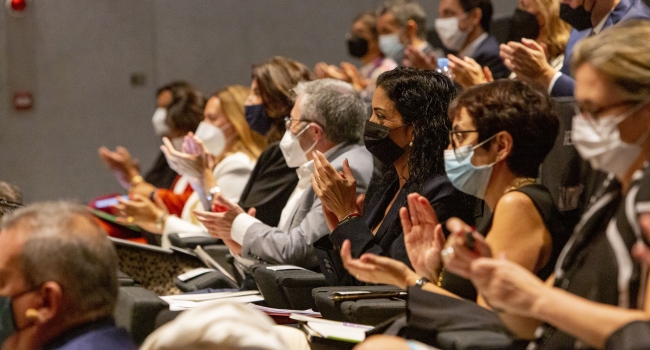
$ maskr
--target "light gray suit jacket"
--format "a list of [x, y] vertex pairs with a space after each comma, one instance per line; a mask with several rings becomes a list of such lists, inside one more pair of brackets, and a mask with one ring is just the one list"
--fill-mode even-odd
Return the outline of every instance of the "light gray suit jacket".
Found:
[[[325, 235], [330, 234], [322, 209], [321, 201], [309, 185], [299, 200], [290, 218], [284, 226], [279, 228], [269, 226], [262, 223], [256, 223], [250, 226], [244, 236], [241, 257], [250, 258], [274, 264], [289, 264], [303, 267], [309, 269], [316, 269], [319, 265], [313, 243]], [[373, 157], [362, 144], [345, 144], [329, 156], [328, 160], [337, 171], [342, 171], [343, 160], [347, 158], [357, 183], [357, 194], [365, 193], [373, 173]]]

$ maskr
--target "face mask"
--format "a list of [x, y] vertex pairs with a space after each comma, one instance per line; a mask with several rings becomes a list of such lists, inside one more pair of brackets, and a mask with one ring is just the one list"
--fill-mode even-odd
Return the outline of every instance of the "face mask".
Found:
[[582, 5], [575, 9], [566, 4], [560, 4], [560, 18], [577, 30], [580, 31], [590, 28], [593, 26], [591, 19], [591, 12], [586, 11]]
[[534, 40], [538, 38], [540, 30], [539, 25], [537, 18], [534, 14], [517, 8], [512, 16], [509, 37], [509, 41], [521, 42], [521, 38], [525, 38]]
[[204, 121], [202, 121], [197, 128], [195, 134], [199, 139], [201, 139], [210, 153], [215, 156], [219, 156], [223, 152], [227, 142], [224, 133], [222, 129]]
[[641, 153], [641, 146], [648, 136], [648, 131], [638, 140], [633, 144], [628, 144], [621, 140], [618, 124], [645, 106], [649, 102], [645, 102], [618, 117], [602, 117], [593, 123], [586, 118], [578, 115], [573, 118], [572, 123], [571, 138], [576, 149], [582, 158], [589, 161], [592, 168], [614, 174], [620, 179], [625, 175]]
[[262, 104], [257, 105], [245, 106], [245, 117], [248, 124], [252, 130], [257, 132], [262, 135], [266, 134], [270, 128], [271, 124], [271, 120]]
[[381, 52], [386, 56], [392, 58], [396, 57], [400, 52], [404, 50], [404, 46], [400, 43], [399, 36], [396, 32], [395, 34], [379, 35], [379, 47]]
[[454, 187], [463, 192], [474, 196], [483, 200], [495, 162], [491, 164], [480, 166], [474, 166], [471, 162], [475, 149], [483, 145], [494, 138], [496, 134], [473, 147], [469, 145], [461, 147], [455, 150], [444, 150], [444, 158], [446, 174]]
[[366, 39], [353, 35], [348, 37], [347, 42], [348, 53], [352, 56], [358, 58], [365, 56], [368, 52], [368, 42]]
[[279, 146], [282, 152], [288, 167], [293, 168], [298, 167], [308, 162], [306, 155], [309, 152], [316, 146], [317, 140], [312, 144], [307, 151], [303, 151], [302, 147], [300, 146], [299, 137], [301, 135], [312, 125], [310, 124], [301, 131], [296, 135], [293, 135], [290, 130], [286, 130], [284, 135], [280, 142]]
[[389, 136], [389, 132], [398, 128], [390, 129], [387, 127], [370, 121], [366, 121], [364, 133], [364, 143], [367, 150], [385, 165], [389, 166], [392, 165], [404, 154], [405, 150], [397, 145]]
[[152, 118], [152, 124], [155, 132], [157, 136], [162, 137], [168, 135], [170, 131], [169, 127], [166, 122], [167, 110], [164, 108], [159, 107], [155, 111]]
[[458, 26], [460, 18], [458, 17], [451, 18], [440, 18], [435, 20], [435, 28], [440, 38], [443, 45], [449, 50], [456, 52], [460, 51], [463, 45], [464, 45], [471, 30], [461, 31]]
[[0, 296], [0, 346], [10, 337], [18, 331], [19, 331], [16, 327], [14, 312], [12, 303], [13, 299], [15, 299], [21, 296], [34, 290], [35, 289], [30, 289], [17, 294], [13, 296]]

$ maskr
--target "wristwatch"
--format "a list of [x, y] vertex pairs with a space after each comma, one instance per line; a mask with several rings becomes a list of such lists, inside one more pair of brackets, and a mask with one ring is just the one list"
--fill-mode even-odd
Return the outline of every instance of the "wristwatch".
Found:
[[221, 191], [219, 186], [214, 186], [208, 190], [208, 193], [206, 197], [209, 202], [213, 202], [212, 201], [215, 195], [219, 194]]
[[421, 277], [420, 279], [416, 280], [415, 285], [415, 287], [421, 288], [426, 284], [430, 282], [430, 280], [425, 277]]

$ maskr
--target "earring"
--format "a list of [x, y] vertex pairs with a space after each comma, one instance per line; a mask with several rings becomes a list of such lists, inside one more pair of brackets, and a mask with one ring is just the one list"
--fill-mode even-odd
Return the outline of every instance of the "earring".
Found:
[[409, 144], [410, 148], [411, 147], [413, 146], [413, 142], [412, 140]]
[[36, 309], [30, 308], [25, 311], [25, 317], [29, 319], [38, 319], [40, 315], [38, 311]]

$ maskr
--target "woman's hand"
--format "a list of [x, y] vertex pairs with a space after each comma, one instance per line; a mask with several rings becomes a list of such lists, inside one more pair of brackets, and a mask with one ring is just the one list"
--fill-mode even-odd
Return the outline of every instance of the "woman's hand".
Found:
[[[455, 274], [465, 278], [469, 278], [470, 272], [470, 268], [472, 261], [482, 257], [492, 257], [491, 247], [485, 241], [484, 237], [468, 225], [458, 218], [452, 218], [447, 221], [447, 227], [451, 234], [448, 239], [446, 245], [441, 254], [445, 269]], [[474, 241], [474, 249], [468, 248], [466, 244], [467, 238], [467, 233], [471, 233]]]
[[345, 240], [341, 248], [341, 256], [344, 266], [348, 272], [360, 281], [378, 284], [388, 284], [397, 286], [404, 289], [411, 285], [420, 278], [402, 262], [391, 258], [379, 256], [367, 253], [362, 255], [358, 260], [351, 257], [351, 244], [349, 240]]
[[196, 217], [206, 228], [213, 237], [225, 240], [231, 240], [231, 233], [232, 223], [239, 214], [245, 213], [243, 209], [238, 205], [229, 201], [220, 194], [215, 199], [214, 204], [218, 205], [223, 210], [219, 212], [213, 212], [194, 210], [193, 212]]
[[373, 335], [369, 337], [361, 343], [355, 346], [353, 350], [407, 350], [411, 349], [406, 339], [399, 337], [380, 334], [378, 335]]
[[536, 83], [546, 88], [548, 88], [556, 72], [549, 64], [543, 47], [534, 40], [526, 39], [522, 39], [522, 43], [516, 42], [510, 42], [500, 45], [500, 55], [508, 69], [517, 74], [517, 78], [521, 80]]
[[[454, 75], [454, 80], [460, 84], [464, 89], [489, 82], [488, 78], [482, 67], [473, 59], [469, 57], [465, 57], [462, 59], [453, 55], [448, 55], [450, 69]], [[491, 80], [491, 72], [489, 77]]]
[[320, 198], [323, 205], [337, 217], [339, 222], [352, 213], [361, 213], [356, 202], [356, 181], [351, 170], [347, 158], [343, 163], [343, 170], [342, 174], [336, 171], [321, 152], [316, 150], [314, 160], [314, 173], [312, 177], [312, 186], [316, 195]]
[[355, 88], [356, 91], [362, 91], [368, 86], [368, 82], [364, 79], [359, 71], [356, 66], [350, 63], [346, 62], [341, 62], [341, 69], [345, 74], [345, 75], [349, 77], [351, 85]]
[[327, 78], [331, 78], [343, 81], [350, 82], [350, 77], [346, 75], [344, 71], [337, 67], [333, 65], [329, 65], [324, 62], [320, 62], [316, 64], [314, 69], [315, 75], [320, 79]]
[[206, 155], [203, 151], [199, 144], [198, 146], [193, 138], [186, 136], [183, 146], [184, 153], [174, 149], [174, 148], [170, 140], [166, 137], [163, 138], [163, 145], [160, 147], [164, 154], [170, 167], [179, 174], [187, 176], [200, 181], [204, 177], [204, 172], [208, 167], [208, 163], [206, 159]]
[[402, 208], [400, 210], [400, 218], [404, 233], [404, 237], [407, 254], [412, 265], [418, 275], [423, 276], [433, 281], [437, 280], [442, 268], [442, 264], [440, 254], [445, 242], [444, 234], [433, 209], [426, 198], [416, 193], [412, 193], [407, 196], [409, 210]]
[[133, 159], [126, 148], [118, 146], [114, 152], [105, 147], [102, 147], [98, 150], [100, 158], [115, 174], [115, 175], [122, 186], [128, 189], [133, 177], [139, 175], [139, 165], [137, 161]]
[[131, 224], [139, 226], [147, 231], [154, 233], [162, 233], [156, 224], [157, 220], [166, 213], [163, 209], [159, 208], [149, 199], [139, 194], [133, 194], [128, 201], [118, 197], [119, 204], [115, 206], [118, 215], [116, 218], [116, 222], [123, 224]]
[[404, 58], [402, 63], [404, 66], [418, 68], [428, 70], [434, 70], [438, 68], [437, 64], [437, 60], [434, 52], [430, 52], [428, 55], [421, 51], [416, 49], [410, 44], [404, 51]]

